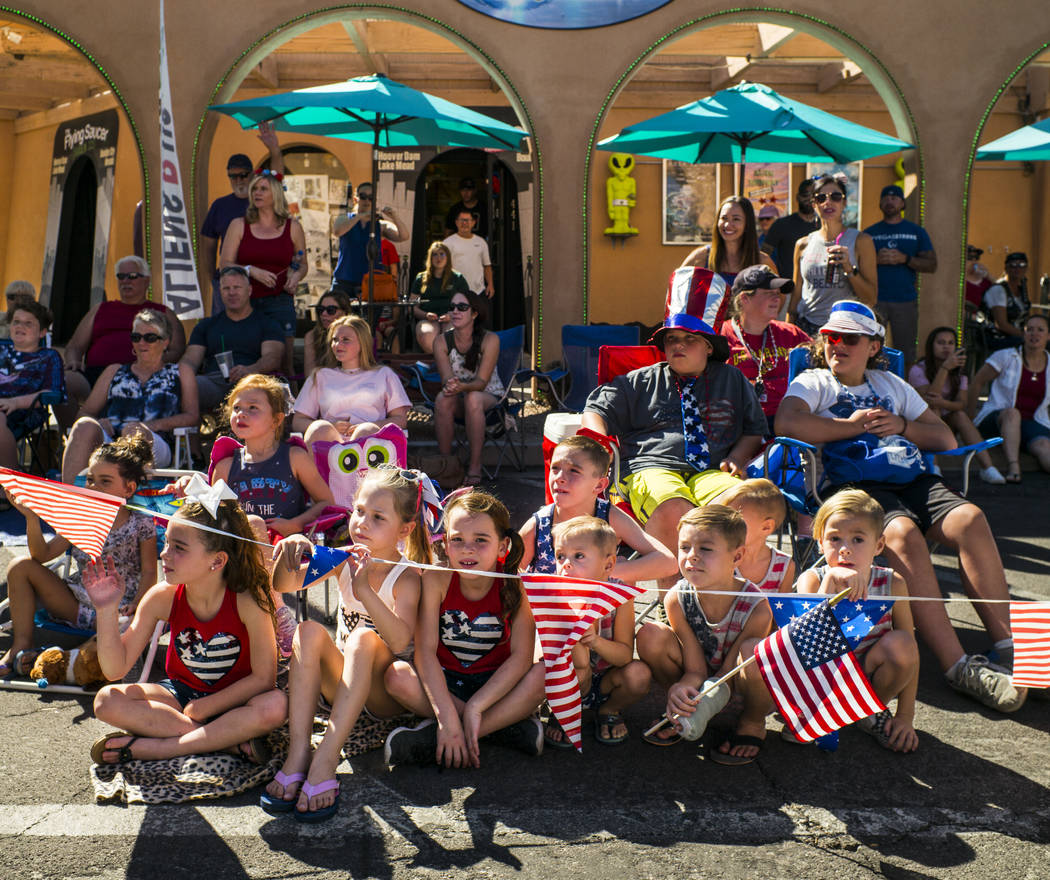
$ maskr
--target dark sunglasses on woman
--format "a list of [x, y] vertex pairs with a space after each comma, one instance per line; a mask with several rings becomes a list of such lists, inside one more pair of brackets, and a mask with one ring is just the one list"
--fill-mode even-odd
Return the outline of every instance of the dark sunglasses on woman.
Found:
[[460, 303], [453, 303], [449, 306], [451, 311], [456, 311], [465, 312], [470, 311], [471, 307], [469, 303], [458, 302]]
[[833, 203], [838, 203], [844, 201], [846, 197], [843, 193], [836, 191], [837, 192], [825, 193], [818, 193], [813, 196], [813, 201], [817, 204], [824, 204], [829, 198]]
[[144, 340], [145, 341], [150, 344], [160, 341], [163, 337], [155, 333], [149, 333], [143, 334], [135, 332], [131, 332], [130, 336], [132, 343], [138, 343]]
[[325, 306], [318, 305], [316, 309], [318, 316], [322, 315], [334, 315], [342, 309], [337, 305], [323, 305]]

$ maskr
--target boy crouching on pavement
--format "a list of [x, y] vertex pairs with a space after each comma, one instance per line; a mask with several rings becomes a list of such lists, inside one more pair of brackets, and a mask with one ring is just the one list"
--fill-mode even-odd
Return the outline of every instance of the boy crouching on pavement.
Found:
[[723, 504], [711, 504], [689, 511], [679, 522], [677, 549], [681, 578], [664, 599], [669, 625], [647, 622], [637, 634], [639, 655], [668, 694], [666, 713], [672, 723], [645, 738], [653, 745], [672, 745], [682, 738], [699, 739], [711, 718], [727, 704], [732, 693], [742, 697], [743, 709], [735, 730], [720, 744], [711, 748], [708, 756], [717, 763], [729, 765], [749, 764], [757, 758], [766, 737], [765, 720], [774, 705], [756, 665], [751, 666], [700, 699], [704, 686], [752, 655], [756, 644], [770, 632], [773, 617], [764, 593], [749, 581], [734, 574], [744, 554], [747, 525], [739, 513]]

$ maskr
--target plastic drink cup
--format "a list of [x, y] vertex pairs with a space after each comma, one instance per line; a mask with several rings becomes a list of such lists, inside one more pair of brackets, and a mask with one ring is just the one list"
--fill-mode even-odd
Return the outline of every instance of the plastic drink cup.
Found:
[[230, 371], [234, 365], [233, 354], [231, 351], [224, 351], [216, 354], [215, 357], [218, 367], [223, 377], [228, 380], [230, 376]]

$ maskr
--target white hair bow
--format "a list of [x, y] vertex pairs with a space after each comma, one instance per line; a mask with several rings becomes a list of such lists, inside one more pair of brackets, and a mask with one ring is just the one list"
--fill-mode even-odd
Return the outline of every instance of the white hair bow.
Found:
[[217, 517], [218, 508], [222, 500], [238, 500], [238, 497], [222, 479], [217, 480], [214, 484], [209, 485], [205, 478], [199, 473], [195, 473], [190, 480], [185, 489], [185, 497], [187, 501], [194, 501], [205, 507], [213, 518]]

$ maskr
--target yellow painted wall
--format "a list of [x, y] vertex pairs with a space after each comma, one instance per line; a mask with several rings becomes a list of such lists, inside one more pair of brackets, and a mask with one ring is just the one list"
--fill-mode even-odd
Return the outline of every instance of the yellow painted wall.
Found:
[[[26, 130], [26, 124], [0, 123], [0, 155], [10, 156], [10, 162], [0, 162], [4, 169], [0, 171], [0, 277], [3, 287], [15, 279], [29, 280], [39, 290], [41, 284], [48, 209], [48, 189], [55, 132], [63, 122], [107, 107], [93, 102], [90, 112], [73, 103], [65, 112], [51, 111], [46, 114], [46, 124]], [[115, 264], [118, 259], [133, 252], [133, 216], [136, 203], [143, 197], [141, 164], [131, 128], [121, 111], [121, 127], [118, 138], [115, 178], [106, 275], [107, 298], [116, 298]], [[10, 175], [6, 186], [4, 174]], [[5, 137], [7, 127], [12, 133]], [[115, 101], [107, 106], [118, 106]]]
[[[0, 120], [0, 157], [9, 157], [4, 161], [0, 161], [0, 270], [7, 264], [8, 239], [11, 211], [11, 187], [14, 170], [13, 158], [14, 152], [14, 124], [12, 120]], [[7, 287], [5, 282], [2, 287]], [[0, 278], [4, 274], [0, 272]]]

